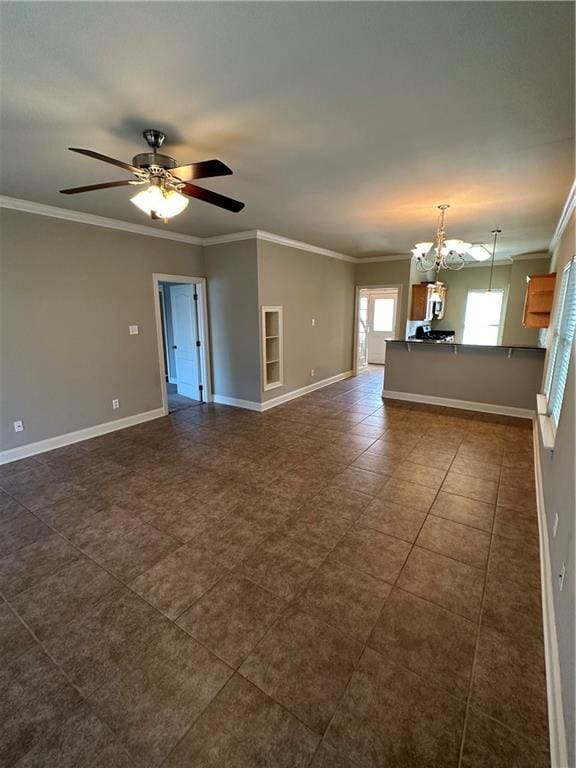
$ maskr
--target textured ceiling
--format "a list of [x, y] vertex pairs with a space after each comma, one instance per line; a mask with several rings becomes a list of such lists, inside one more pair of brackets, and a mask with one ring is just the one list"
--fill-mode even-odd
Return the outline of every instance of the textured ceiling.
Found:
[[574, 5], [568, 2], [234, 3], [1, 2], [1, 62], [2, 73], [0, 194], [139, 223], [151, 223], [129, 203], [130, 190], [120, 188], [68, 198], [58, 194], [60, 188], [123, 178], [123, 171], [66, 151], [68, 146], [87, 147], [126, 160], [146, 148], [139, 132], [148, 126], [168, 132], [167, 152], [182, 163], [217, 157], [233, 167], [236, 175], [207, 182], [205, 186], [247, 202], [244, 212], [232, 215], [197, 201], [167, 227], [175, 231], [204, 237], [258, 228], [357, 256], [407, 253], [415, 241], [433, 239], [437, 203], [449, 202], [448, 236], [489, 243], [492, 227], [502, 227], [501, 256], [546, 250], [574, 175]]

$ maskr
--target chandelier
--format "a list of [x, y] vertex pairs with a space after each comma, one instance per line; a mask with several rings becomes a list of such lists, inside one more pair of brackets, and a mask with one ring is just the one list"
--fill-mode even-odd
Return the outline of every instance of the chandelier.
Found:
[[465, 264], [464, 254], [469, 253], [476, 261], [484, 261], [490, 258], [489, 252], [481, 245], [475, 245], [459, 239], [446, 239], [445, 212], [451, 206], [441, 203], [438, 207], [440, 213], [436, 235], [436, 242], [424, 242], [416, 244], [412, 251], [416, 261], [416, 267], [421, 272], [428, 272], [435, 269], [461, 270]]

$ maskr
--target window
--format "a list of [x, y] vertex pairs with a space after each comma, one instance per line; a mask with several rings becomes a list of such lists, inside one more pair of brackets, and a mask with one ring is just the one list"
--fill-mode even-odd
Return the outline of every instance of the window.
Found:
[[374, 301], [374, 306], [373, 331], [378, 332], [394, 332], [394, 324], [395, 306], [396, 302], [394, 298], [376, 298]]
[[563, 271], [558, 295], [554, 310], [554, 315], [552, 325], [550, 329], [550, 340], [544, 390], [547, 401], [547, 411], [555, 430], [558, 425], [569, 367], [572, 347], [576, 325], [576, 269], [574, 258], [566, 266]]
[[503, 290], [486, 291], [474, 290], [468, 291], [465, 314], [463, 340], [463, 344], [488, 345], [494, 345], [498, 344], [503, 298]]

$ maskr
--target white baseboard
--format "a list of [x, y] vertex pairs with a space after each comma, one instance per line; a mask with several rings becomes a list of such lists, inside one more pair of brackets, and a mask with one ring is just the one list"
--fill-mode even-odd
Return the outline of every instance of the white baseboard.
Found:
[[475, 411], [515, 417], [532, 419], [535, 414], [534, 410], [502, 405], [470, 401], [411, 393], [383, 390], [382, 396], [388, 398], [421, 403]]
[[150, 411], [137, 414], [54, 437], [6, 450], [0, 452], [0, 465], [32, 456], [85, 440], [152, 420], [166, 415], [161, 407]]
[[260, 412], [262, 410], [260, 402], [251, 401], [212, 394], [212, 402], [219, 404], [232, 406]]
[[212, 401], [219, 404], [228, 405], [247, 409], [259, 412], [263, 412], [289, 401], [297, 398], [329, 385], [348, 378], [354, 375], [353, 371], [347, 371], [319, 381], [301, 388], [283, 394], [279, 396], [263, 402], [248, 401], [214, 394], [212, 397]]
[[553, 590], [555, 585], [555, 580], [552, 575], [547, 522], [544, 499], [540, 457], [540, 447], [538, 431], [535, 419], [533, 433], [537, 508], [540, 544], [540, 562], [543, 626], [546, 672], [551, 768], [567, 768], [569, 764], [562, 695], [560, 663], [556, 627]]
[[317, 390], [353, 376], [354, 372], [350, 370], [322, 380], [306, 386], [281, 395], [261, 403], [261, 411], [265, 411], [289, 401], [305, 395]]

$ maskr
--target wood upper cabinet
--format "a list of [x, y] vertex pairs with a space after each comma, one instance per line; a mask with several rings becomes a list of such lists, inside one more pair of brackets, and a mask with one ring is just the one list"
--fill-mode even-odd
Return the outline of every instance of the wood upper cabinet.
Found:
[[442, 319], [444, 315], [447, 288], [438, 283], [436, 290], [440, 296], [440, 300], [434, 300], [434, 283], [421, 283], [412, 285], [412, 298], [410, 314], [410, 320], [415, 321], [429, 321], [433, 319]]
[[428, 301], [428, 283], [412, 284], [412, 298], [410, 320], [422, 321], [427, 319]]
[[548, 273], [550, 274], [528, 275], [526, 279], [527, 283], [523, 316], [523, 326], [527, 328], [545, 328], [549, 326], [554, 294], [555, 283], [556, 279], [556, 273]]

